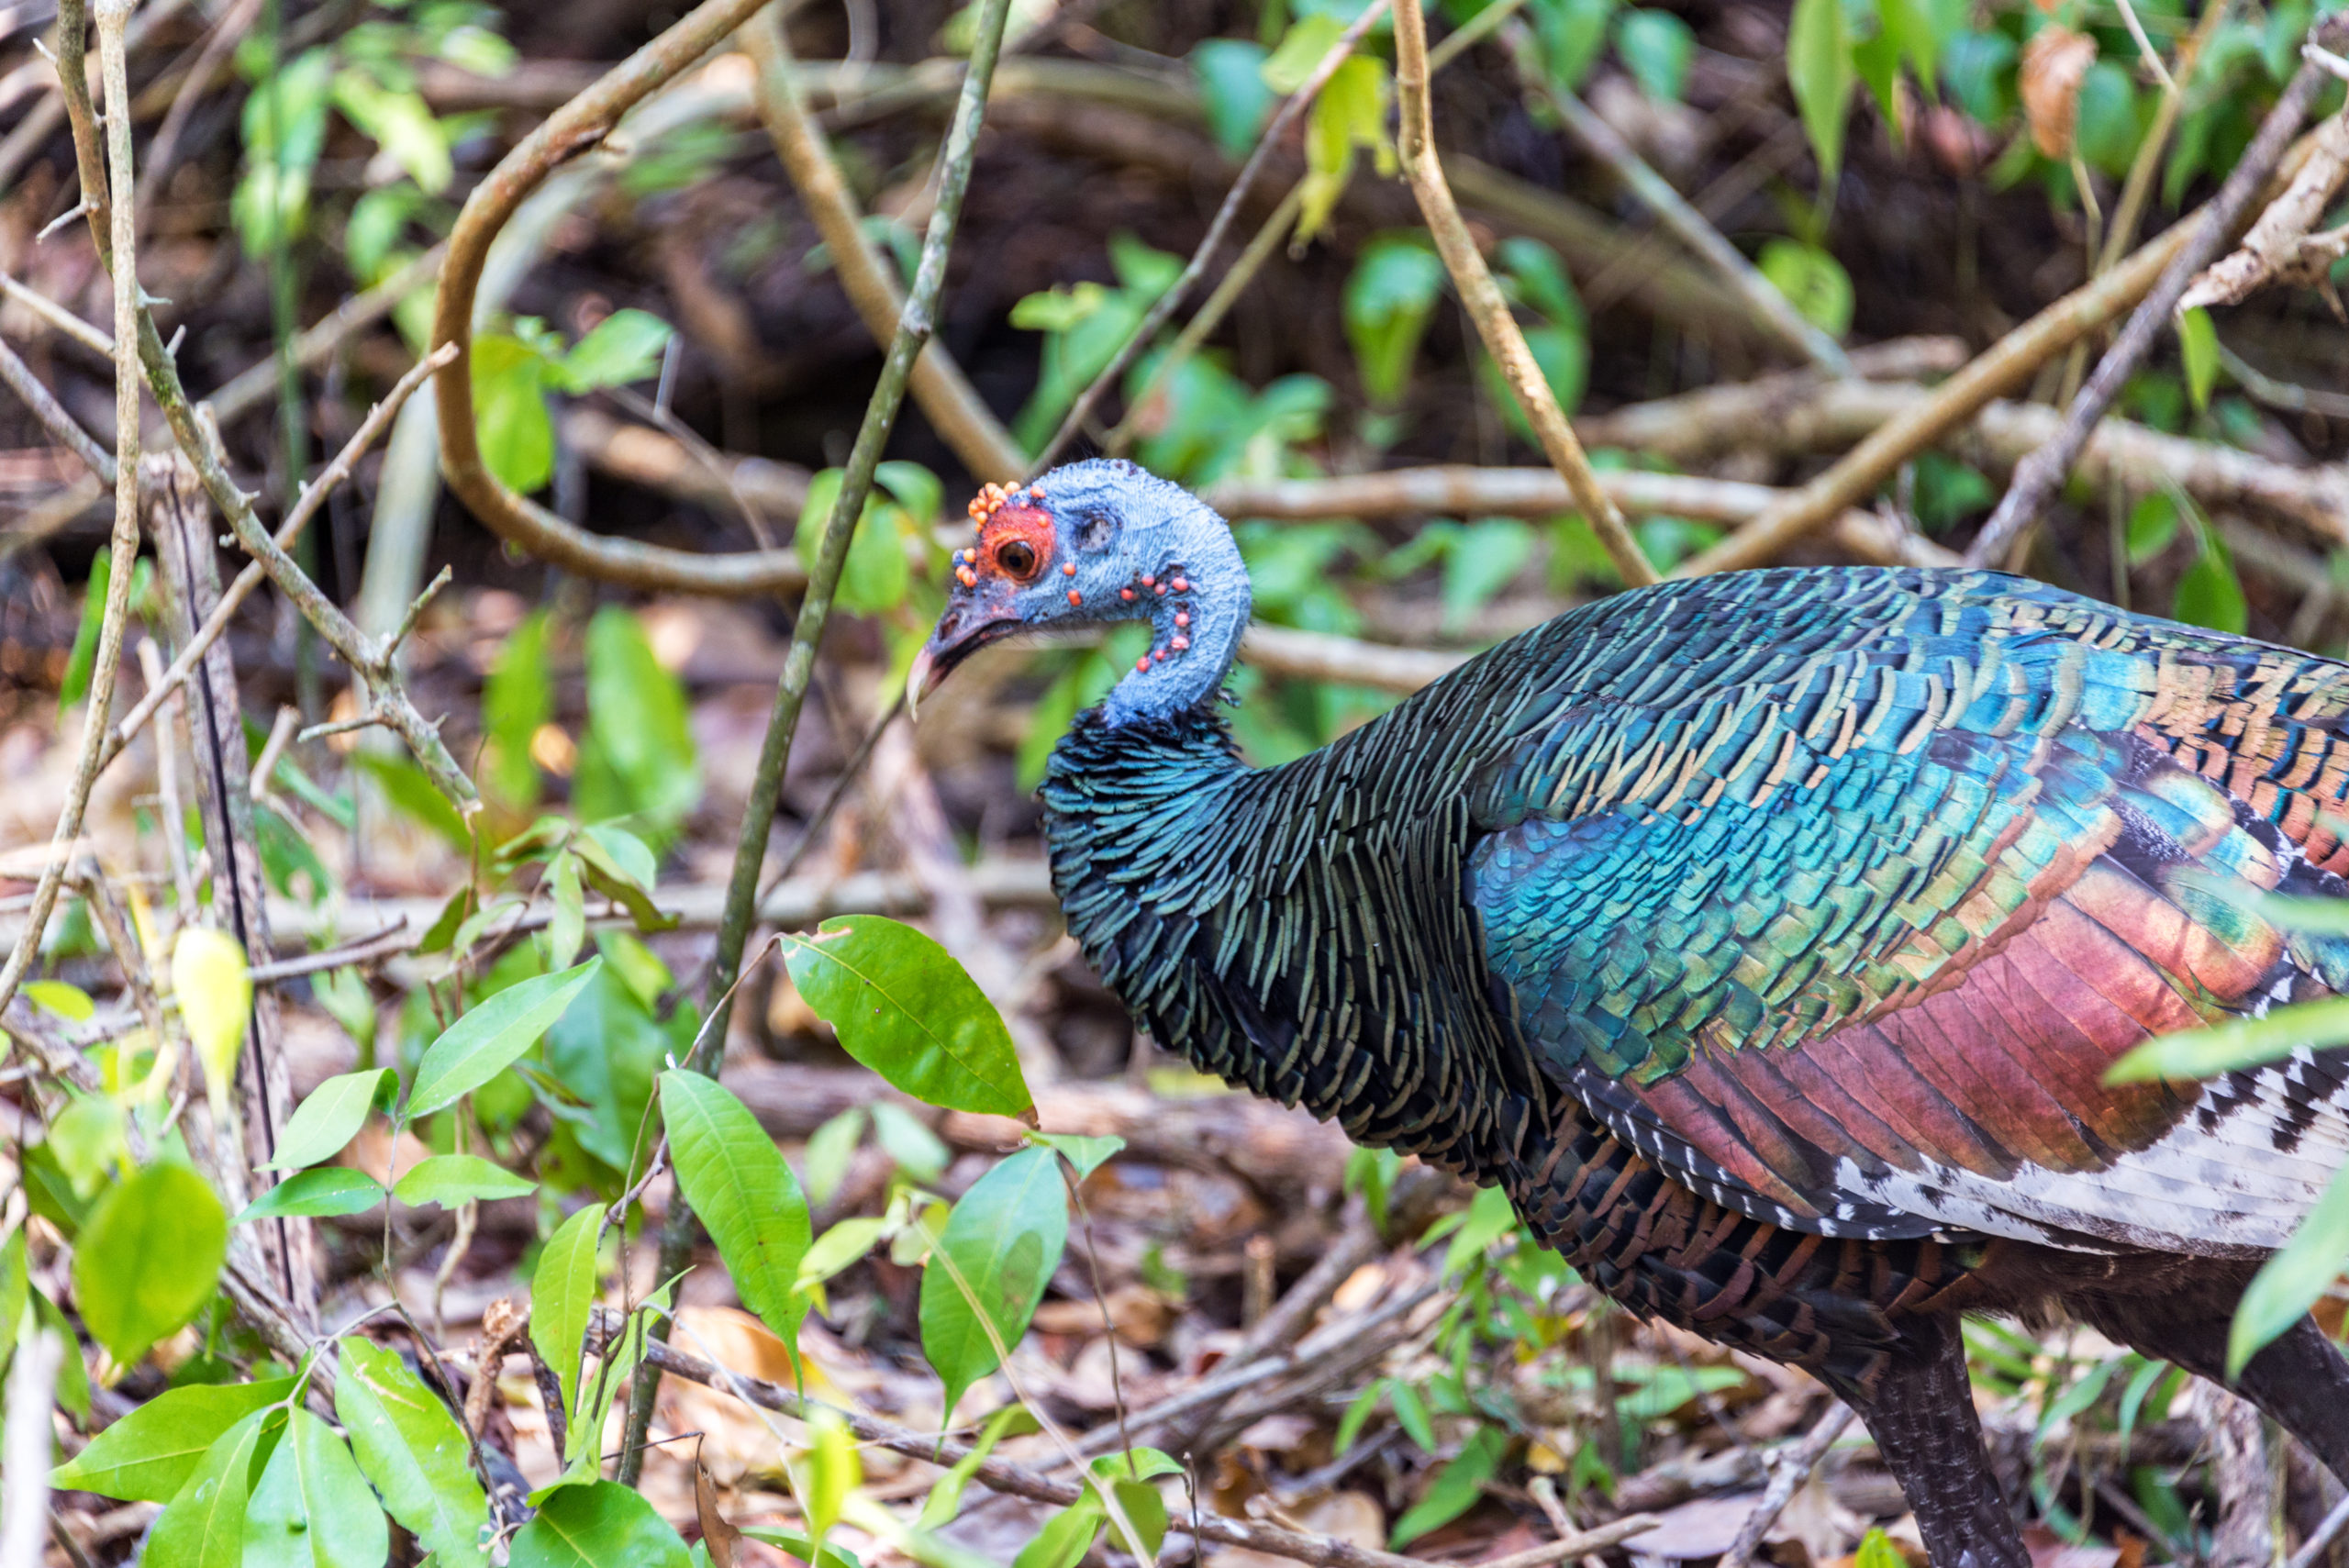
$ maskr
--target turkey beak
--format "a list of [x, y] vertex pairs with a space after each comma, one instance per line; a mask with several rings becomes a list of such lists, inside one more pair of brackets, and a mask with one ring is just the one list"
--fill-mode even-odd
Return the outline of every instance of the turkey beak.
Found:
[[960, 594], [951, 598], [929, 641], [918, 653], [908, 672], [906, 694], [909, 717], [918, 716], [918, 703], [945, 681], [958, 665], [981, 648], [1022, 630], [1025, 623], [1012, 610], [993, 611]]

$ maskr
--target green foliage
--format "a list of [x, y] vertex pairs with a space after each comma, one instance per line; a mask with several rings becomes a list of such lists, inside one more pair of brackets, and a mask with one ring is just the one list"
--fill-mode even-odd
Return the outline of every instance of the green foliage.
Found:
[[1109, 364], [1151, 306], [1182, 271], [1179, 259], [1144, 245], [1128, 234], [1113, 236], [1108, 247], [1116, 286], [1087, 281], [1026, 296], [1012, 306], [1010, 324], [1045, 334], [1037, 388], [1013, 422], [1013, 435], [1030, 452], [1039, 449], [1088, 383]]
[[[57, 710], [61, 722], [71, 708], [83, 700], [89, 691], [111, 578], [111, 549], [102, 545], [93, 557], [80, 617], [61, 682]], [[151, 592], [151, 562], [143, 557], [136, 560], [128, 598], [135, 612], [146, 604]]]
[[244, 1562], [248, 1568], [380, 1568], [389, 1554], [389, 1533], [384, 1515], [345, 1440], [314, 1415], [297, 1406], [288, 1412], [288, 1428], [253, 1487], [246, 1510]]
[[165, 1162], [149, 1166], [101, 1195], [75, 1241], [72, 1273], [76, 1303], [91, 1333], [120, 1365], [129, 1366], [153, 1345], [189, 1323], [210, 1298], [226, 1255], [228, 1218], [210, 1186], [185, 1164]]
[[538, 801], [541, 783], [530, 751], [534, 736], [553, 716], [553, 691], [548, 659], [551, 617], [543, 610], [528, 615], [501, 648], [484, 684], [481, 708], [482, 728], [487, 746], [483, 778], [495, 795], [517, 808], [527, 809]]
[[1017, 1116], [1033, 1104], [1001, 1016], [960, 965], [932, 940], [910, 927], [880, 916], [848, 916], [824, 921], [813, 939], [785, 934], [785, 959], [793, 982], [812, 1008], [836, 1029], [844, 1051], [902, 1090], [929, 1104], [972, 1112]]
[[[1520, 235], [1502, 241], [1497, 252], [1503, 291], [1530, 320], [1520, 321], [1523, 338], [1562, 411], [1571, 416], [1578, 406], [1586, 384], [1589, 349], [1586, 315], [1561, 261], [1550, 246]], [[1492, 359], [1479, 350], [1475, 361], [1487, 400], [1521, 440], [1538, 445], [1531, 425]]]
[[475, 1155], [453, 1153], [430, 1156], [402, 1175], [392, 1190], [395, 1199], [410, 1207], [438, 1206], [453, 1210], [466, 1203], [522, 1195], [535, 1190], [536, 1182], [513, 1174], [493, 1162]]
[[1442, 261], [1420, 233], [1413, 232], [1379, 236], [1364, 248], [1342, 294], [1344, 326], [1364, 387], [1374, 404], [1391, 406], [1401, 398], [1421, 339], [1442, 291], [1445, 276]]
[[[835, 602], [840, 608], [854, 614], [882, 615], [897, 609], [906, 603], [913, 580], [909, 559], [931, 554], [931, 531], [942, 507], [942, 487], [930, 471], [911, 462], [890, 461], [877, 465], [874, 488], [868, 494], [838, 581]], [[795, 544], [804, 561], [817, 559], [845, 471], [827, 468], [812, 477], [798, 519]]]
[[1832, 184], [1841, 169], [1846, 108], [1857, 74], [1851, 59], [1851, 44], [1842, 0], [1795, 0], [1787, 39], [1787, 67], [1788, 81], [1825, 183]]
[[1548, 76], [1567, 91], [1578, 90], [1604, 47], [1609, 25], [1620, 0], [1532, 0], [1531, 7]]
[[550, 389], [575, 395], [649, 379], [657, 373], [673, 328], [640, 309], [615, 311], [568, 349], [558, 335], [535, 317], [519, 318], [510, 333], [485, 332], [475, 337], [471, 361], [471, 379], [483, 459], [493, 474], [507, 485], [525, 494], [542, 488], [553, 474], [554, 430], [545, 395]]
[[1393, 85], [1385, 61], [1355, 52], [1338, 66], [1307, 113], [1306, 145], [1307, 170], [1293, 242], [1301, 245], [1320, 232], [1350, 179], [1360, 150], [1371, 150], [1378, 174], [1390, 178], [1397, 169], [1395, 150], [1386, 133], [1386, 119]]
[[327, 1218], [366, 1212], [384, 1201], [386, 1190], [376, 1178], [358, 1171], [336, 1167], [321, 1167], [295, 1173], [262, 1194], [237, 1215], [234, 1223], [240, 1226], [260, 1219], [283, 1217]]
[[556, 1373], [567, 1410], [577, 1410], [582, 1348], [601, 1283], [596, 1243], [607, 1210], [602, 1204], [589, 1204], [567, 1218], [541, 1250], [531, 1284], [531, 1337], [542, 1358]]
[[53, 1486], [85, 1491], [124, 1501], [170, 1502], [198, 1467], [208, 1450], [239, 1421], [284, 1399], [295, 1385], [290, 1377], [231, 1385], [197, 1385], [169, 1390], [139, 1405], [99, 1433], [79, 1455], [52, 1473]]
[[540, 976], [507, 988], [462, 1015], [426, 1052], [410, 1090], [406, 1112], [413, 1118], [440, 1109], [489, 1081], [536, 1043], [591, 980], [603, 961], [596, 958], [555, 974]]
[[2171, 612], [2174, 619], [2236, 635], [2243, 634], [2248, 625], [2248, 605], [2228, 552], [2215, 532], [2198, 521], [2199, 554], [2178, 581]]
[[1850, 328], [1856, 297], [1848, 273], [1831, 253], [1820, 247], [1787, 239], [1773, 239], [1764, 243], [1757, 262], [1759, 272], [1789, 300], [1805, 318], [1832, 337], [1841, 338]]
[[275, 1404], [242, 1417], [212, 1443], [151, 1528], [141, 1560], [148, 1568], [242, 1568], [247, 1508], [260, 1465], [272, 1458], [285, 1428], [285, 1411]]
[[2194, 406], [2198, 412], [2207, 410], [2220, 368], [2219, 347], [2215, 328], [2206, 308], [2194, 308], [2182, 313], [2177, 319], [2177, 330], [2188, 385]]
[[390, 1106], [398, 1089], [395, 1075], [388, 1069], [375, 1069], [337, 1075], [317, 1085], [300, 1104], [279, 1134], [276, 1157], [262, 1169], [291, 1170], [315, 1164], [340, 1151], [356, 1134], [370, 1113]]
[[1620, 13], [1614, 28], [1616, 49], [1624, 64], [1642, 92], [1653, 99], [1675, 103], [1683, 97], [1687, 72], [1697, 46], [1693, 30], [1678, 17], [1663, 9], [1633, 8]]
[[589, 1484], [562, 1487], [544, 1498], [536, 1516], [515, 1535], [510, 1546], [509, 1568], [688, 1568], [690, 1557], [681, 1537], [637, 1491], [600, 1479]]
[[1022, 1337], [1066, 1246], [1068, 1208], [1056, 1154], [1048, 1149], [1027, 1149], [998, 1162], [954, 1205], [924, 1267], [918, 1318], [925, 1354], [944, 1383], [946, 1419], [972, 1384], [996, 1370], [1004, 1353]]
[[1210, 130], [1224, 152], [1241, 158], [1250, 150], [1272, 108], [1275, 94], [1264, 74], [1268, 55], [1263, 46], [1248, 39], [1208, 39], [1194, 49], [1188, 60], [1200, 91]]
[[788, 1346], [794, 1346], [807, 1303], [796, 1285], [812, 1235], [806, 1198], [778, 1150], [745, 1106], [716, 1081], [687, 1070], [674, 1069], [661, 1075], [661, 1094], [679, 1187], [705, 1225], [727, 1265], [740, 1298]]
[[359, 1468], [381, 1495], [384, 1508], [447, 1568], [485, 1560], [479, 1540], [486, 1517], [486, 1498], [468, 1464], [468, 1440], [446, 1407], [393, 1351], [351, 1335], [340, 1341], [340, 1368], [336, 1386], [336, 1415], [348, 1434]]
[[1390, 1531], [1389, 1549], [1395, 1551], [1453, 1520], [1475, 1505], [1497, 1470], [1508, 1443], [1508, 1434], [1497, 1427], [1479, 1427], [1455, 1457], [1449, 1461], [1415, 1505], [1397, 1519]]

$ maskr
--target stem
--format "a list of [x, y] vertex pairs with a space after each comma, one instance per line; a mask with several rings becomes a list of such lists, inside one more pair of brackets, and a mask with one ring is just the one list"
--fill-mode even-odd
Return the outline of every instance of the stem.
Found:
[[[951, 246], [970, 181], [977, 139], [1008, 12], [1009, 0], [983, 0], [953, 124], [941, 155], [940, 185], [913, 285], [857, 436], [801, 605], [742, 822], [707, 983], [709, 1017], [685, 1066], [713, 1077], [724, 1049], [737, 975], [756, 911], [758, 882], [783, 780], [841, 573], [915, 363], [932, 331]], [[622, 1484], [633, 1485], [639, 1473], [661, 1372], [650, 1361], [639, 1369], [631, 1393], [618, 1475]], [[689, 1265], [696, 1219], [681, 1191], [673, 1197], [663, 1226], [656, 1279], [670, 1280]], [[665, 1341], [665, 1318], [651, 1332]]]
[[[116, 365], [115, 516], [111, 538], [112, 562], [76, 767], [19, 940], [0, 966], [0, 1013], [5, 1010], [36, 959], [97, 777], [123, 644], [133, 565], [139, 548], [139, 499], [141, 381], [137, 350], [139, 312], [134, 208], [128, 199], [110, 204], [107, 249], [112, 264]], [[96, 16], [105, 89], [110, 188], [127, 195], [133, 189], [133, 161], [124, 31], [135, 0], [101, 0]], [[68, 83], [82, 83], [80, 0], [68, 0], [60, 7], [61, 31], [76, 34]]]
[[1632, 537], [1621, 513], [1601, 487], [1459, 212], [1434, 146], [1425, 25], [1419, 0], [1397, 0], [1394, 6], [1398, 102], [1398, 139], [1403, 167], [1444, 264], [1481, 337], [1540, 439], [1540, 444], [1630, 588], [1658, 582], [1658, 574]]

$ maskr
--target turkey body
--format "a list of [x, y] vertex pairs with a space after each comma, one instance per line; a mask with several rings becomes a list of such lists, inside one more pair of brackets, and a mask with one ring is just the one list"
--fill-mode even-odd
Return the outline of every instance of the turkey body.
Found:
[[[1055, 754], [1042, 791], [1053, 877], [1074, 936], [1143, 1029], [1207, 1071], [1507, 1191], [1532, 1230], [1627, 1307], [1820, 1373], [1858, 1403], [1898, 1472], [1904, 1410], [1966, 1397], [1954, 1314], [2063, 1307], [2124, 1341], [2215, 1375], [2233, 1301], [2349, 1158], [2349, 1061], [2336, 1051], [2198, 1083], [2104, 1083], [2110, 1063], [2143, 1040], [2349, 988], [2349, 940], [2295, 935], [2261, 914], [2264, 896], [2349, 897], [2349, 665], [2130, 614], [2026, 580], [1984, 573], [1826, 568], [1736, 573], [1616, 595], [1501, 644], [1338, 742], [1283, 768], [1249, 769], [1208, 706], [1115, 727], [1083, 715]], [[2305, 1326], [2255, 1360], [2243, 1385], [2349, 1476], [2349, 1401], [2339, 1359]], [[1920, 1516], [1967, 1561], [2010, 1561], [1968, 1521]]]

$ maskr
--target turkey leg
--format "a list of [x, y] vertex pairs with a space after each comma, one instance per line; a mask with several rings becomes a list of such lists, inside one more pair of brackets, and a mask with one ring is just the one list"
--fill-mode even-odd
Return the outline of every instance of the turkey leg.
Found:
[[1842, 1391], [1866, 1425], [1881, 1456], [1916, 1514], [1920, 1534], [1935, 1568], [2027, 1568], [2031, 1561], [1991, 1466], [1974, 1404], [1957, 1318], [1945, 1314], [1902, 1320], [1901, 1337], [1872, 1393]]

